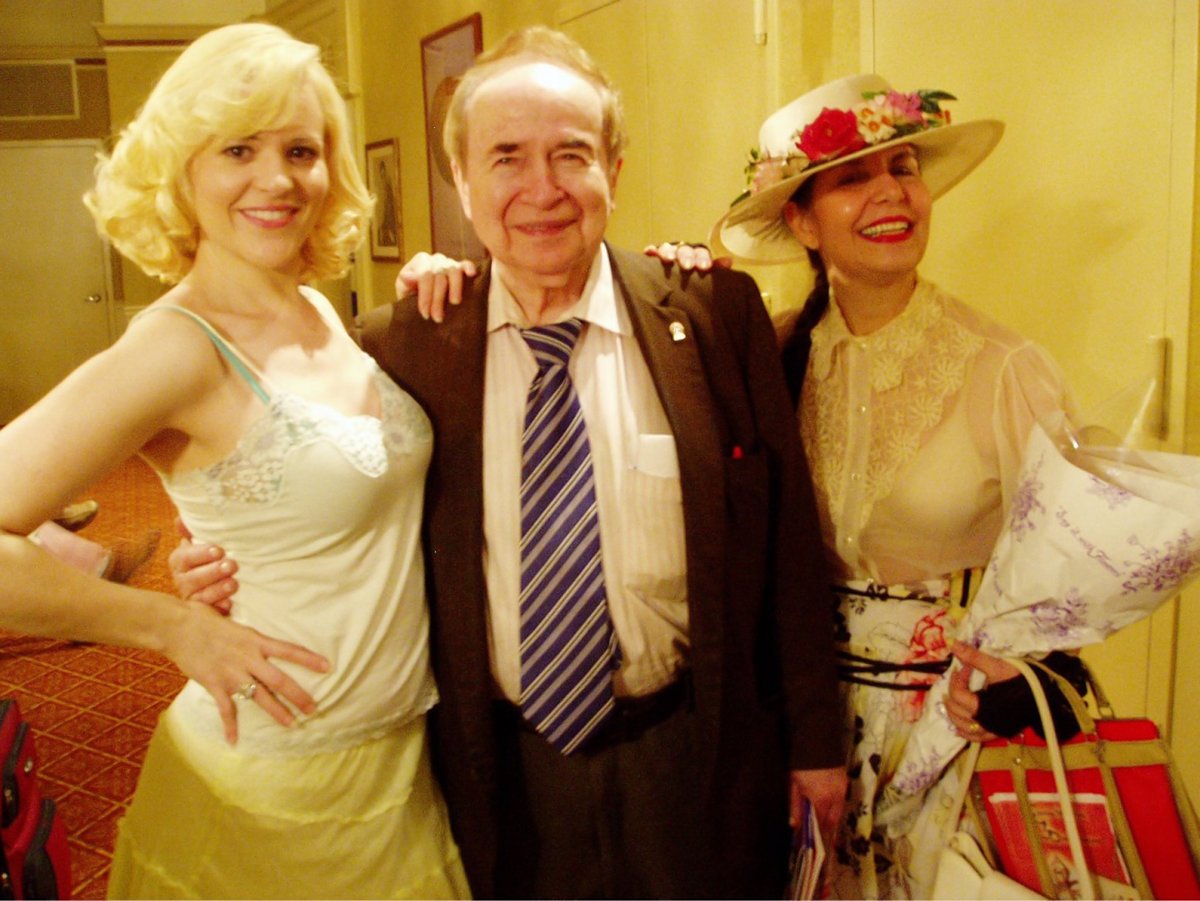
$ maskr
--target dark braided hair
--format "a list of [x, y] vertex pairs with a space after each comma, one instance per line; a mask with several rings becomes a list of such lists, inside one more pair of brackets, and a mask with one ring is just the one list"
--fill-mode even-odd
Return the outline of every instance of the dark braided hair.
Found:
[[[810, 333], [824, 315], [830, 305], [830, 289], [826, 267], [818, 252], [807, 248], [807, 255], [815, 277], [814, 285], [793, 324], [793, 329], [780, 348], [787, 382], [794, 404], [798, 404], [801, 386], [806, 372], [811, 341]], [[811, 199], [813, 179], [808, 179], [789, 199], [802, 208], [807, 207]]]
[[828, 308], [830, 301], [830, 289], [827, 272], [823, 261], [817, 251], [808, 248], [807, 254], [814, 273], [815, 280], [814, 285], [803, 305], [797, 323], [797, 328], [808, 332], [818, 323]]
[[[818, 252], [812, 249], [806, 249], [809, 261], [815, 276], [814, 286], [802, 307], [801, 313], [797, 321], [797, 328], [809, 332], [820, 320], [829, 306], [830, 294], [828, 275], [823, 261]], [[794, 203], [802, 209], [807, 209], [811, 203], [815, 179], [809, 178], [789, 197], [789, 202]]]

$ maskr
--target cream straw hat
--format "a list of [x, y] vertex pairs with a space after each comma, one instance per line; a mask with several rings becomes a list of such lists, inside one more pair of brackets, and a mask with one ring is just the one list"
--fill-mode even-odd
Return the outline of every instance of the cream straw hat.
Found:
[[843, 163], [902, 143], [916, 146], [923, 179], [936, 199], [969, 174], [994, 149], [1004, 130], [1003, 122], [987, 119], [951, 125], [948, 111], [942, 110], [939, 101], [955, 99], [945, 92], [927, 91], [899, 94], [879, 75], [865, 74], [845, 77], [808, 92], [772, 114], [759, 129], [759, 148], [751, 152], [751, 187], [714, 226], [710, 240], [715, 255], [731, 255], [753, 263], [787, 262], [805, 257], [805, 248], [795, 239], [781, 216], [784, 205], [810, 176]]

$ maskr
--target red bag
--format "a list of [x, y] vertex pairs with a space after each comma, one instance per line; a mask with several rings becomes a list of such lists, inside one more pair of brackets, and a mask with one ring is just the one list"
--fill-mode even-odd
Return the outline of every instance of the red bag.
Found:
[[0, 850], [0, 899], [47, 899], [70, 898], [71, 888], [68, 843], [65, 828], [53, 800], [43, 795], [37, 780], [37, 764], [32, 731], [22, 716], [15, 700], [5, 699], [0, 702]]
[[[1200, 826], [1168, 747], [1149, 719], [1116, 719], [1098, 685], [1091, 683], [1104, 717], [1093, 721], [1082, 700], [1066, 681], [1056, 677], [1055, 683], [1072, 704], [1084, 732], [1059, 747], [1074, 818], [1089, 872], [1101, 880], [1132, 887], [1140, 898], [1200, 898]], [[972, 812], [1002, 872], [1047, 897], [1064, 897], [1079, 887], [1053, 770], [1056, 741], [1046, 744], [1029, 729], [1015, 739], [990, 741], [981, 750], [970, 792]]]

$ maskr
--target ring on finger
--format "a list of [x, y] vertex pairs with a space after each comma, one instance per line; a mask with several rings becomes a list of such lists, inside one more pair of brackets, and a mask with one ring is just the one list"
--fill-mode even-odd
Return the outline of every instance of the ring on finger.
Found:
[[979, 723], [972, 721], [967, 728], [968, 732], [973, 735], [979, 734], [982, 732], [982, 728]]
[[231, 699], [236, 701], [241, 700], [251, 700], [255, 695], [258, 688], [258, 683], [252, 679], [241, 686], [231, 694]]

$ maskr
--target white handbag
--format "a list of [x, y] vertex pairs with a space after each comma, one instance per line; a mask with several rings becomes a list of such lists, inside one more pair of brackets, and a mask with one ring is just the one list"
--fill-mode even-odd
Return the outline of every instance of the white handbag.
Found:
[[989, 864], [978, 844], [972, 836], [963, 831], [956, 831], [940, 854], [936, 876], [931, 897], [945, 901], [949, 899], [1043, 899], [1044, 897], [995, 869]]
[[[947, 845], [940, 854], [932, 895], [932, 899], [1033, 899], [1045, 897], [1000, 872], [991, 866], [973, 836], [960, 830], [952, 834]], [[1020, 671], [1031, 687], [1042, 723], [1072, 859], [1078, 862], [1085, 861], [1081, 838], [1070, 796], [1062, 754], [1045, 694], [1041, 684], [1028, 664], [1018, 658], [1009, 661]], [[1079, 898], [1130, 897], [1128, 887], [1120, 886], [1124, 891], [1113, 892], [1114, 886], [1107, 886], [1103, 896], [1097, 894], [1093, 876], [1084, 865], [1080, 865], [1078, 875]], [[969, 750], [955, 809], [961, 812], [980, 751], [980, 744], [976, 741]]]

